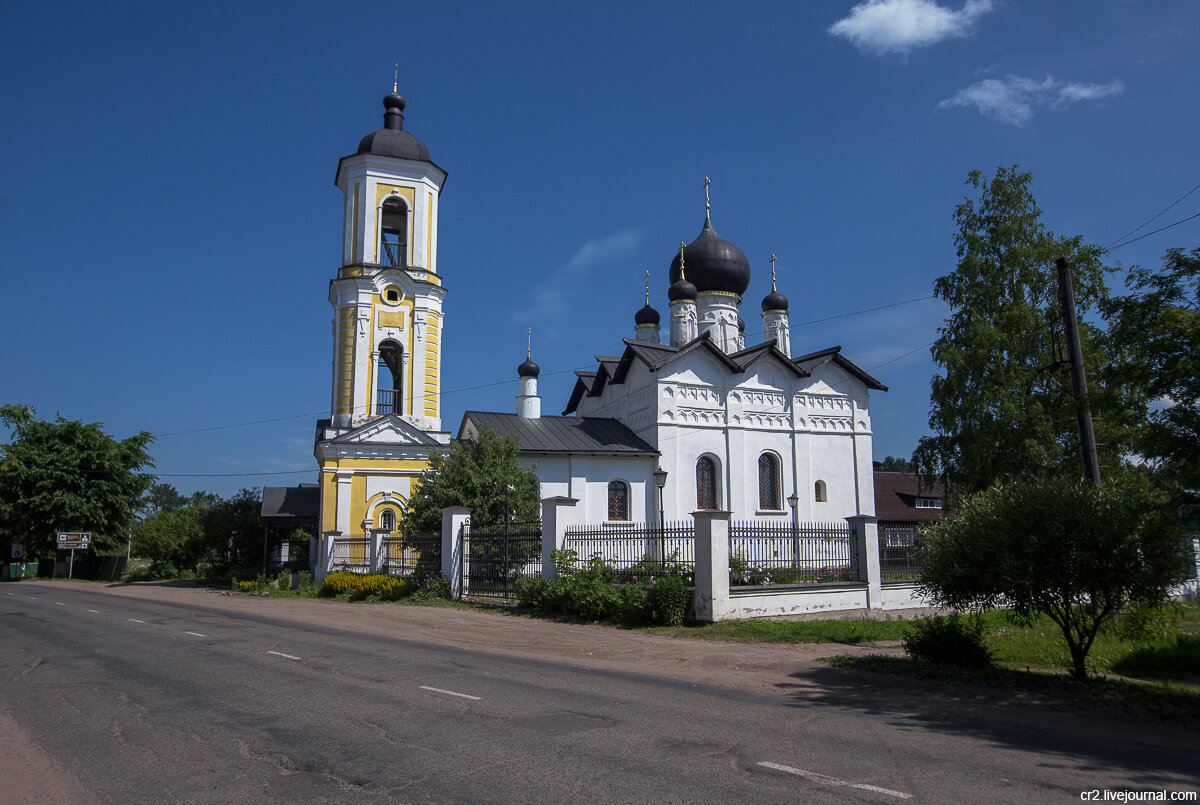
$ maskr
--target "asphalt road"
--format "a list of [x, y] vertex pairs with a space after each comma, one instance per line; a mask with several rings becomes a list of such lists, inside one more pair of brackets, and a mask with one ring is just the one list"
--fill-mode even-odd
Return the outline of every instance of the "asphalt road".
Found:
[[904, 689], [887, 708], [851, 674], [817, 670], [764, 691], [709, 685], [641, 672], [635, 659], [628, 668], [599, 668], [390, 634], [367, 634], [304, 615], [323, 602], [299, 601], [288, 617], [225, 608], [219, 599], [131, 600], [92, 583], [24, 582], [0, 587], [0, 709], [49, 763], [1, 764], [0, 802], [6, 802], [5, 779], [42, 777], [75, 802], [640, 802], [1079, 802], [1083, 791], [1200, 790], [1200, 732], [1003, 702], [944, 699], [937, 708], [924, 707], [919, 690]]

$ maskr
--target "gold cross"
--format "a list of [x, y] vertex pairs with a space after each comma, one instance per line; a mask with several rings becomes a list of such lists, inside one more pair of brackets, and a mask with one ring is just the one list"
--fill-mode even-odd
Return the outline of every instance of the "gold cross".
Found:
[[684, 250], [685, 244], [682, 240], [680, 243], [680, 280], [684, 279]]
[[393, 93], [397, 93], [398, 81], [398, 63], [394, 63], [394, 72]]
[[710, 210], [709, 191], [710, 178], [706, 176], [704, 182], [705, 189], [706, 207], [706, 213]]
[[649, 306], [649, 281], [650, 273], [647, 269], [644, 274], [645, 282], [645, 297], [646, 305]]
[[529, 359], [531, 355], [531, 334], [532, 330], [530, 327], [528, 331], [527, 342], [527, 359]]
[[776, 257], [773, 253], [770, 259], [772, 275], [772, 292], [776, 292], [776, 278], [775, 265]]

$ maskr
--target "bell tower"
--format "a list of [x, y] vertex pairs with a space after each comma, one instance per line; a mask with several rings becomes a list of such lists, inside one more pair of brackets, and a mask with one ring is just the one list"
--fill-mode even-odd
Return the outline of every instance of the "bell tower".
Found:
[[425, 145], [403, 128], [406, 100], [394, 92], [384, 97], [384, 127], [362, 137], [356, 152], [339, 160], [335, 182], [343, 196], [342, 259], [336, 278], [331, 281], [329, 298], [334, 312], [331, 418], [334, 428], [352, 428], [385, 414], [396, 414], [422, 430], [439, 431], [441, 422], [440, 385], [443, 288], [437, 265], [437, 220], [440, 192], [448, 174], [433, 162]]

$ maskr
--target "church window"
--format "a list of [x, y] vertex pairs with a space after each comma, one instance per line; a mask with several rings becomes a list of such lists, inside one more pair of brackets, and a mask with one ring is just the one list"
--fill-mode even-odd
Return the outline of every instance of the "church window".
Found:
[[629, 489], [628, 484], [620, 480], [614, 480], [608, 483], [608, 520], [613, 521], [629, 521]]
[[400, 300], [400, 294], [399, 290], [393, 287], [388, 287], [385, 292], [385, 300], [389, 303], [398, 303]]
[[763, 453], [758, 460], [759, 486], [759, 510], [782, 510], [782, 499], [780, 485], [780, 460], [774, 453]]
[[385, 530], [390, 532], [395, 530], [396, 521], [395, 520], [395, 513], [390, 509], [383, 509], [380, 515], [380, 529]]
[[718, 509], [717, 464], [711, 456], [703, 456], [697, 461], [696, 471], [697, 509]]
[[382, 343], [379, 350], [379, 360], [376, 373], [377, 383], [376, 414], [403, 414], [403, 374], [402, 370], [403, 360], [403, 347], [391, 340]]
[[817, 502], [827, 502], [827, 490], [826, 483], [822, 480], [815, 481], [814, 490], [814, 500]]
[[403, 200], [395, 196], [385, 199], [381, 210], [379, 256], [379, 264], [389, 267], [405, 267], [407, 263], [407, 254], [408, 210]]

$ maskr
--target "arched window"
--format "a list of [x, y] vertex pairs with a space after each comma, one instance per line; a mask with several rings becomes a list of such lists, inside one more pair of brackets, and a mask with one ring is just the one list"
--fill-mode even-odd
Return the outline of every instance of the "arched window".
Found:
[[394, 512], [390, 509], [383, 509], [380, 515], [380, 521], [379, 528], [390, 532], [395, 531], [396, 520]]
[[403, 413], [403, 347], [394, 341], [389, 340], [382, 343], [379, 349], [379, 359], [377, 369], [377, 391], [376, 414]]
[[772, 453], [763, 453], [760, 457], [758, 463], [759, 485], [759, 510], [782, 510], [782, 501], [780, 485], [780, 462], [778, 456]]
[[620, 480], [614, 480], [608, 483], [608, 521], [629, 521], [629, 489], [628, 484]]
[[696, 479], [697, 509], [718, 509], [718, 490], [717, 467], [715, 460], [708, 456], [703, 456], [696, 462]]
[[407, 263], [407, 208], [404, 201], [398, 197], [393, 196], [385, 200], [381, 210], [379, 256], [379, 265], [391, 267], [405, 267]]
[[814, 490], [814, 500], [817, 502], [827, 502], [827, 492], [826, 483], [822, 480], [815, 481]]

